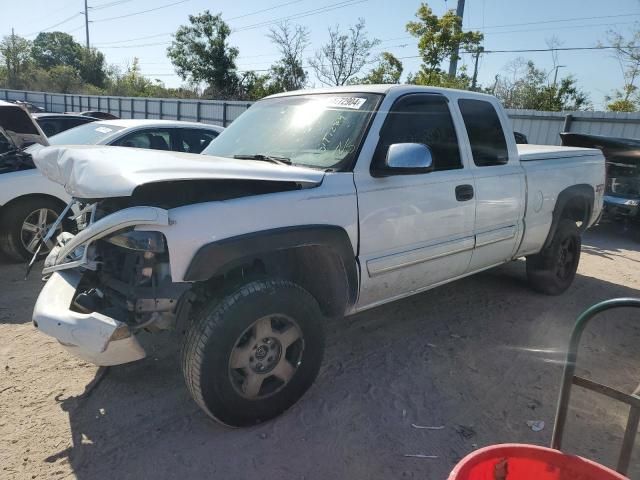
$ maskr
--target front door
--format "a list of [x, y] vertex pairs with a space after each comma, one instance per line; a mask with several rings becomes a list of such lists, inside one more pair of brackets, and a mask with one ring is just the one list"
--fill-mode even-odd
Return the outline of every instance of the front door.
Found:
[[[414, 293], [463, 274], [467, 271], [474, 245], [474, 228], [475, 206], [473, 174], [463, 161], [458, 142], [459, 135], [453, 122], [448, 101], [444, 96], [436, 94], [410, 94], [399, 98], [392, 107], [380, 131], [380, 137], [370, 168], [363, 168], [362, 160], [354, 172], [358, 198], [360, 229], [359, 259], [361, 270], [361, 288], [357, 309], [361, 309]], [[430, 147], [435, 170], [428, 173], [394, 174], [387, 170], [382, 177], [379, 169], [384, 162], [389, 146], [398, 143], [421, 143]]]

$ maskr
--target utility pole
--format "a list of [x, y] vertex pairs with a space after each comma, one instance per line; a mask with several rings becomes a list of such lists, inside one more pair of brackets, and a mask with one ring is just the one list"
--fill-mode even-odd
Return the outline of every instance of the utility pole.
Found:
[[86, 47], [88, 51], [90, 48], [89, 26], [88, 9], [88, 0], [84, 0], [84, 8], [85, 6], [84, 12], [85, 20], [86, 40]]
[[563, 65], [557, 65], [556, 64], [554, 77], [553, 84], [554, 89], [557, 83], [558, 70], [557, 69], [567, 67]]
[[[455, 77], [457, 72], [457, 64], [459, 49], [459, 45], [456, 45], [455, 49], [450, 59], [449, 74], [450, 77]], [[462, 27], [462, 20], [464, 12], [465, 0], [458, 0], [457, 5], [456, 14], [460, 19]]]
[[475, 58], [474, 71], [472, 81], [471, 90], [475, 91], [476, 89], [477, 80], [478, 68], [478, 64], [480, 55], [484, 50], [483, 46], [479, 46], [475, 53]]

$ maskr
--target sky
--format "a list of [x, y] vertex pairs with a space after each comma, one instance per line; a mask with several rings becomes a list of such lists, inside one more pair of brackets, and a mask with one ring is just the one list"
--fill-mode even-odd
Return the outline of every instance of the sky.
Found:
[[[364, 18], [369, 36], [381, 40], [373, 54], [389, 51], [403, 60], [405, 74], [418, 71], [420, 64], [416, 39], [407, 34], [405, 24], [414, 18], [420, 2], [412, 0], [221, 0], [214, 2], [207, 0], [88, 0], [90, 44], [105, 53], [107, 62], [124, 69], [137, 57], [144, 75], [163, 81], [167, 86], [176, 87], [182, 83], [165, 54], [173, 33], [181, 25], [188, 23], [188, 16], [208, 9], [213, 13], [220, 13], [233, 29], [228, 43], [239, 48], [240, 54], [237, 63], [239, 70], [266, 70], [278, 57], [277, 50], [267, 37], [270, 27], [284, 18], [309, 28], [311, 44], [304, 58], [309, 58], [326, 40], [328, 27], [339, 25], [344, 29]], [[466, 0], [463, 27], [484, 32], [484, 50], [546, 49], [549, 39], [556, 38], [561, 48], [607, 46], [607, 32], [613, 30], [629, 36], [640, 24], [640, 0]], [[0, 35], [8, 35], [13, 27], [16, 33], [33, 40], [39, 31], [67, 31], [79, 42], [85, 43], [84, 16], [79, 13], [84, 9], [84, 0], [0, 0]], [[589, 96], [594, 108], [599, 111], [605, 107], [605, 96], [623, 85], [622, 71], [611, 50], [558, 51], [559, 78], [572, 73]], [[505, 66], [518, 57], [533, 60], [537, 66], [549, 70], [554, 66], [551, 52], [496, 52], [484, 54], [479, 61], [479, 83], [491, 87], [497, 74], [505, 74]], [[429, 4], [438, 15], [456, 6], [457, 0], [430, 0]], [[473, 58], [466, 53], [458, 65], [466, 65], [469, 72], [473, 70]], [[312, 83], [320, 85], [311, 74]]]

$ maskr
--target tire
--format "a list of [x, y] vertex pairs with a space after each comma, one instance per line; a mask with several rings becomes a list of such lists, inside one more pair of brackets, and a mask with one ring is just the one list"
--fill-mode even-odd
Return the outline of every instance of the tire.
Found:
[[549, 295], [560, 295], [569, 288], [575, 277], [580, 258], [581, 246], [581, 232], [575, 221], [567, 219], [561, 219], [551, 243], [543, 252], [527, 257], [526, 264], [527, 275], [530, 286], [537, 292]]
[[182, 353], [182, 369], [187, 386], [194, 400], [210, 417], [227, 426], [239, 427], [252, 425], [276, 417], [298, 401], [315, 380], [321, 364], [324, 350], [323, 316], [315, 299], [305, 290], [292, 282], [281, 280], [256, 280], [241, 286], [220, 300], [210, 300], [198, 314], [187, 332]]
[[[48, 231], [48, 227], [57, 219], [64, 207], [54, 200], [49, 198], [36, 198], [19, 200], [5, 207], [0, 218], [0, 249], [10, 258], [17, 261], [29, 261], [32, 257], [39, 239]], [[50, 245], [42, 245], [39, 257], [45, 256], [50, 250]], [[46, 217], [40, 216], [41, 212], [46, 212]], [[31, 230], [26, 229], [27, 224], [29, 225]]]

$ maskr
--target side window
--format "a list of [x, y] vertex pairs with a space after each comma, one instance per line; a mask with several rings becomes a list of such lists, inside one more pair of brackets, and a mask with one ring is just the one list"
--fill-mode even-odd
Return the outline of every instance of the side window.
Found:
[[178, 143], [180, 151], [199, 154], [206, 148], [213, 139], [217, 137], [218, 133], [214, 131], [199, 129], [180, 129], [180, 139]]
[[506, 139], [497, 112], [490, 102], [480, 100], [460, 99], [458, 103], [468, 135], [475, 165], [481, 167], [507, 164], [509, 159]]
[[165, 129], [147, 129], [142, 131], [137, 131], [127, 135], [112, 144], [118, 146], [162, 150], [170, 150], [171, 141], [170, 138], [170, 132]]
[[404, 96], [394, 104], [385, 121], [380, 134], [380, 139], [374, 157], [372, 166], [374, 169], [383, 165], [389, 146], [398, 143], [420, 143], [429, 146], [431, 150], [434, 164], [434, 170], [438, 171], [462, 168], [458, 142], [453, 122], [446, 99], [440, 95], [420, 94]]
[[37, 121], [44, 134], [48, 137], [50, 137], [60, 132], [61, 128], [57, 121], [53, 120], [45, 120], [44, 119]]

